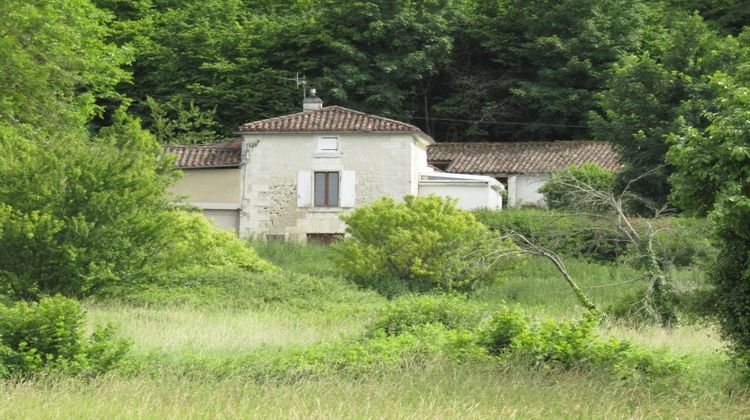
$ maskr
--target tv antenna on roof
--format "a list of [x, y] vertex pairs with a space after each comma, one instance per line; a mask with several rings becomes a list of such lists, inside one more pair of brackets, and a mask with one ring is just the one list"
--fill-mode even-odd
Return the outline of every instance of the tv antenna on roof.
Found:
[[304, 74], [301, 78], [298, 72], [296, 72], [294, 78], [290, 78], [277, 76], [277, 78], [284, 80], [293, 81], [294, 81], [296, 85], [296, 89], [302, 87], [303, 93], [303, 99], [307, 97], [307, 92], [308, 88], [307, 86], [308, 82], [305, 77]]

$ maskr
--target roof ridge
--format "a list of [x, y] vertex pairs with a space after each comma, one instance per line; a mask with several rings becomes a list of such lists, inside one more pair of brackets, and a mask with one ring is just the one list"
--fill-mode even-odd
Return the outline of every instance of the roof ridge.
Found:
[[242, 124], [238, 127], [238, 132], [370, 132], [407, 132], [424, 133], [417, 126], [397, 120], [347, 108], [337, 105], [332, 105], [315, 110], [304, 111], [286, 115], [263, 119]]
[[573, 143], [592, 143], [607, 144], [610, 142], [606, 140], [534, 140], [528, 140], [524, 141], [454, 141], [436, 141], [434, 145], [442, 145], [446, 144], [455, 145], [483, 145], [506, 144], [541, 144], [564, 143], [568, 144]]

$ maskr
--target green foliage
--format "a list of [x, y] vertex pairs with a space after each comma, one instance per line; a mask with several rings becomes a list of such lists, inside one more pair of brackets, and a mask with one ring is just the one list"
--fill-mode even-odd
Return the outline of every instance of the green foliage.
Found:
[[704, 132], [689, 126], [678, 138], [668, 157], [677, 170], [671, 179], [674, 185], [673, 197], [683, 207], [698, 213], [709, 213], [709, 218], [714, 224], [716, 245], [719, 251], [716, 264], [708, 273], [715, 290], [715, 306], [722, 332], [731, 342], [736, 352], [748, 362], [750, 351], [750, 318], [747, 314], [750, 307], [750, 276], [748, 269], [750, 262], [750, 168], [750, 123], [750, 88], [743, 86], [723, 75], [717, 75], [714, 80], [715, 86], [721, 93], [721, 99], [717, 104], [718, 110], [705, 116], [712, 122]]
[[[634, 256], [640, 251], [626, 245], [627, 239], [623, 232], [616, 229], [616, 220], [603, 216], [590, 216], [585, 214], [535, 209], [506, 209], [502, 211], [482, 210], [474, 211], [476, 218], [491, 229], [501, 232], [515, 231], [522, 234], [537, 244], [560, 254], [573, 257], [580, 257], [600, 262], [626, 262], [630, 264], [643, 264]], [[665, 217], [657, 219], [632, 218], [631, 221], [637, 232], [646, 235], [647, 224], [651, 224], [655, 232], [654, 250], [659, 260], [668, 265], [683, 267], [695, 266], [702, 267], [709, 265], [715, 258], [716, 250], [710, 240], [711, 228], [706, 218], [678, 217]]]
[[266, 308], [292, 312], [301, 310], [322, 311], [332, 311], [352, 305], [372, 306], [381, 304], [383, 298], [373, 292], [361, 290], [354, 285], [340, 278], [315, 276], [282, 270], [275, 270], [264, 272], [250, 272], [239, 268], [226, 267], [201, 270], [195, 269], [174, 273], [165, 274], [149, 282], [110, 288], [104, 291], [103, 297], [139, 306], [161, 307], [178, 306], [191, 306], [207, 308], [225, 308], [242, 310]]
[[[609, 140], [619, 152], [625, 168], [618, 174], [617, 187], [621, 189], [634, 179], [642, 177], [630, 187], [630, 191], [651, 200], [657, 208], [666, 202], [670, 189], [667, 179], [674, 169], [665, 163], [669, 135], [678, 131], [682, 120], [693, 127], [704, 128], [708, 122], [704, 117], [705, 112], [713, 109], [717, 91], [710, 86], [709, 79], [716, 70], [734, 72], [747, 62], [750, 51], [742, 38], [721, 37], [710, 29], [700, 16], [666, 10], [662, 14], [662, 26], [655, 28], [654, 38], [647, 53], [623, 56], [613, 68], [605, 90], [597, 97], [601, 112], [591, 115], [592, 132], [595, 138]], [[645, 214], [652, 211], [646, 205], [632, 209]]]
[[140, 281], [164, 271], [200, 266], [207, 267], [232, 264], [250, 269], [268, 268], [243, 243], [229, 234], [217, 231], [198, 215], [189, 215], [174, 209], [166, 189], [177, 178], [172, 159], [164, 157], [161, 148], [152, 136], [120, 110], [114, 116], [114, 124], [101, 130], [96, 138], [90, 140], [71, 134], [49, 144], [34, 141], [11, 130], [0, 130], [0, 176], [4, 181], [0, 186], [0, 292], [18, 299], [34, 299], [42, 294], [89, 295], [114, 282]]
[[447, 295], [427, 295], [425, 296], [407, 296], [396, 299], [389, 304], [369, 327], [371, 333], [383, 333], [387, 335], [398, 335], [417, 327], [430, 324], [438, 324], [448, 329], [462, 329], [469, 330], [475, 328], [481, 319], [482, 314], [478, 307], [464, 297]]
[[538, 191], [543, 194], [548, 207], [552, 209], [585, 210], [604, 212], [612, 210], [601, 205], [589, 204], [581, 190], [581, 184], [587, 190], [606, 192], [611, 192], [614, 178], [614, 173], [595, 164], [583, 164], [579, 166], [570, 166], [559, 171], [553, 172], [550, 178]]
[[106, 42], [110, 17], [87, 0], [7, 0], [0, 3], [0, 33], [2, 37], [0, 44], [0, 124], [26, 125], [37, 130], [36, 137], [43, 137], [39, 130], [49, 135], [59, 135], [59, 130], [66, 130], [71, 126], [79, 128], [102, 109], [95, 101], [100, 98], [117, 98], [115, 88], [120, 82], [127, 81], [130, 76], [120, 67], [130, 60], [130, 50]]
[[586, 258], [597, 261], [615, 261], [626, 252], [621, 233], [613, 229], [612, 225], [608, 220], [591, 217], [581, 214], [574, 214], [536, 209], [507, 209], [500, 211], [481, 209], [474, 212], [478, 220], [490, 228], [501, 233], [513, 231], [522, 234], [534, 243], [564, 255]]
[[5, 180], [0, 187], [0, 218], [0, 275], [12, 295], [18, 298], [34, 298], [40, 293], [78, 295], [90, 293], [108, 282], [140, 272], [169, 240], [172, 224], [165, 190], [174, 178], [171, 159], [162, 159], [161, 150], [148, 133], [141, 131], [137, 123], [118, 112], [114, 126], [101, 131], [100, 136], [90, 142], [75, 136], [65, 136], [50, 144], [42, 144], [12, 132], [0, 130], [0, 177]]
[[197, 107], [192, 100], [186, 108], [182, 101], [174, 99], [161, 103], [148, 96], [145, 101], [149, 108], [152, 123], [150, 128], [160, 143], [165, 144], [199, 144], [216, 142], [219, 137], [217, 133], [218, 126], [214, 119], [216, 110], [204, 111]]
[[38, 303], [19, 302], [10, 307], [0, 306], [0, 377], [11, 375], [28, 375], [42, 372], [58, 371], [67, 374], [78, 374], [82, 373], [99, 374], [113, 369], [129, 351], [130, 343], [114, 338], [114, 332], [111, 326], [95, 328], [91, 335], [87, 337], [84, 323], [85, 315], [76, 301], [60, 297], [42, 298]]
[[[616, 0], [566, 0], [553, 3], [541, 0], [510, 0], [493, 2], [469, 1], [461, 26], [466, 29], [457, 31], [455, 54], [449, 68], [448, 97], [435, 106], [441, 115], [475, 122], [454, 125], [447, 138], [475, 137], [530, 140], [587, 138], [586, 113], [596, 108], [594, 95], [603, 85], [609, 68], [622, 54], [640, 49], [642, 41], [640, 33], [645, 30], [646, 20], [649, 14], [644, 2]], [[483, 124], [484, 121], [512, 122], [514, 124]]]
[[174, 211], [169, 214], [173, 222], [170, 241], [160, 253], [160, 257], [158, 261], [157, 272], [183, 271], [228, 268], [239, 268], [251, 271], [268, 271], [273, 269], [273, 265], [259, 257], [253, 248], [249, 247], [247, 243], [239, 238], [232, 232], [219, 229], [200, 213], [190, 213], [182, 211]]
[[593, 331], [597, 325], [596, 315], [589, 313], [585, 314], [584, 318], [575, 322], [547, 320], [541, 321], [532, 321], [520, 310], [505, 307], [498, 312], [489, 323], [479, 334], [479, 343], [484, 346], [493, 354], [509, 357], [521, 358], [542, 369], [560, 368], [565, 369], [606, 370], [619, 377], [630, 379], [652, 379], [673, 374], [682, 368], [679, 362], [662, 353], [655, 353], [634, 345], [627, 341], [615, 339], [603, 340]]
[[333, 342], [318, 344], [304, 348], [266, 349], [248, 354], [220, 358], [198, 354], [187, 354], [177, 358], [171, 355], [157, 352], [152, 353], [140, 364], [130, 365], [131, 370], [147, 369], [151, 372], [164, 372], [182, 377], [245, 378], [261, 383], [276, 382], [296, 382], [334, 376], [365, 378], [381, 372], [398, 370], [413, 366], [423, 367], [436, 360], [457, 361], [489, 361], [483, 348], [473, 343], [473, 336], [465, 330], [449, 330], [438, 323], [416, 327], [399, 335], [380, 334], [358, 339], [345, 339]]
[[513, 246], [508, 242], [493, 239], [493, 235], [469, 213], [458, 209], [451, 200], [434, 196], [424, 197], [406, 196], [403, 203], [396, 203], [392, 198], [383, 198], [369, 205], [358, 208], [345, 218], [350, 237], [335, 246], [337, 263], [347, 275], [359, 283], [387, 295], [393, 295], [409, 291], [420, 292], [435, 289], [446, 291], [468, 291], [480, 285], [496, 281], [502, 272], [515, 264], [512, 258], [499, 260], [492, 255]]

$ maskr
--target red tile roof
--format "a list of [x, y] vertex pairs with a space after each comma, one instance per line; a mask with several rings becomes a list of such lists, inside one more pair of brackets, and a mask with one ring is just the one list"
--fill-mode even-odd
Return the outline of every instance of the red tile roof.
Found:
[[618, 155], [607, 142], [591, 141], [554, 141], [550, 142], [526, 142], [436, 143], [428, 148], [428, 162], [446, 167], [445, 172], [476, 174], [534, 174], [549, 173], [573, 165], [593, 163], [612, 170], [617, 170], [620, 166]]
[[239, 128], [239, 132], [407, 132], [422, 133], [418, 127], [409, 124], [386, 118], [368, 114], [337, 106], [330, 106], [317, 110], [302, 112], [243, 124]]
[[166, 153], [173, 153], [177, 155], [176, 162], [176, 166], [183, 169], [200, 168], [236, 167], [240, 165], [242, 161], [241, 150], [241, 141], [238, 139], [234, 139], [228, 142], [205, 145], [185, 145], [165, 146], [164, 148]]

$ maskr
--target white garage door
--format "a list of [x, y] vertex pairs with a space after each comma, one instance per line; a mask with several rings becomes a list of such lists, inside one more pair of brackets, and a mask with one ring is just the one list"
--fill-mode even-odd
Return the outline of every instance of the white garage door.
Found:
[[235, 209], [230, 210], [204, 209], [203, 211], [204, 215], [210, 219], [221, 228], [226, 230], [230, 230], [236, 234], [238, 233], [239, 223], [239, 210]]

